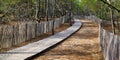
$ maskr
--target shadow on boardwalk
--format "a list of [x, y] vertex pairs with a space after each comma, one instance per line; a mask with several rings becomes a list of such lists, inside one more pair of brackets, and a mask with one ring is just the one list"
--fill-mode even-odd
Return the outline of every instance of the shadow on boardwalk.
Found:
[[35, 60], [103, 60], [102, 57], [102, 55], [100, 47], [98, 40], [98, 26], [92, 22], [90, 21], [84, 20], [80, 20], [83, 22], [83, 26], [79, 31], [74, 34], [69, 38], [67, 39], [62, 43], [58, 46], [49, 51], [34, 59]]

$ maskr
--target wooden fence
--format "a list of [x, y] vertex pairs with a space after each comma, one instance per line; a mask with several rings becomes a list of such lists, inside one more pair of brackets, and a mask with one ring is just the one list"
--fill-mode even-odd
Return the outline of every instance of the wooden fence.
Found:
[[[36, 38], [34, 37], [39, 36], [49, 31], [52, 31], [53, 23], [53, 20], [50, 20], [52, 21], [37, 23], [38, 22], [33, 22], [23, 23], [12, 26], [7, 26], [9, 25], [4, 26], [0, 26], [0, 49], [3, 48], [11, 47], [12, 46], [28, 40], [32, 38]], [[54, 29], [58, 27], [64, 23], [68, 20], [68, 17], [67, 16], [63, 16], [63, 17], [58, 18], [55, 20], [54, 21], [55, 21], [54, 25]]]
[[[120, 52], [120, 36], [116, 35], [115, 35], [112, 33], [104, 29], [102, 29], [104, 28], [100, 25], [103, 24], [103, 21], [100, 19], [94, 16], [86, 16], [87, 19], [92, 20], [98, 24], [99, 24], [99, 41], [103, 52], [104, 60], [120, 60], [120, 54], [119, 56]], [[107, 23], [107, 22], [106, 21], [106, 23]]]

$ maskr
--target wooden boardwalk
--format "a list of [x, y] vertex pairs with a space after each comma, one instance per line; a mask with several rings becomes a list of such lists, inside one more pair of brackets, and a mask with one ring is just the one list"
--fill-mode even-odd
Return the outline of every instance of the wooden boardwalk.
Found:
[[33, 60], [104, 60], [102, 56], [102, 52], [100, 46], [100, 44], [98, 38], [99, 26], [91, 21], [83, 19], [80, 19], [80, 20], [82, 23], [82, 27], [75, 33], [67, 39], [65, 39], [65, 41], [60, 44], [52, 49], [42, 54], [38, 55], [36, 55], [38, 56], [32, 59]]
[[69, 36], [78, 30], [79, 30], [82, 24], [78, 19], [75, 19], [75, 23], [73, 24], [74, 25], [69, 28], [61, 32], [49, 37], [39, 41], [32, 43], [22, 47], [11, 50], [3, 53], [0, 53], [0, 60], [23, 60], [27, 58], [37, 54], [45, 50], [58, 43], [69, 37]]

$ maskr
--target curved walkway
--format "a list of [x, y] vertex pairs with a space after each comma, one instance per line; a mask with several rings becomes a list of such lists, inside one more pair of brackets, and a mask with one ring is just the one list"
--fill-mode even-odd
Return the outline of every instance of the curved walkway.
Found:
[[54, 48], [50, 50], [48, 52], [42, 53], [44, 54], [37, 56], [39, 57], [37, 57], [32, 60], [105, 60], [102, 58], [102, 54], [98, 38], [98, 34], [99, 28], [97, 24], [93, 23], [93, 22], [88, 20], [80, 19], [80, 20], [82, 23], [83, 24], [79, 31], [78, 31], [63, 42]]
[[82, 24], [78, 19], [75, 19], [75, 23], [72, 25], [74, 26], [72, 26], [66, 30], [61, 32], [49, 37], [44, 39], [37, 42], [35, 42], [31, 44], [29, 44], [25, 46], [12, 50], [8, 51], [9, 52], [0, 53], [0, 60], [23, 60], [27, 58], [37, 54], [45, 50], [58, 43], [69, 37], [69, 36], [78, 30], [79, 30]]

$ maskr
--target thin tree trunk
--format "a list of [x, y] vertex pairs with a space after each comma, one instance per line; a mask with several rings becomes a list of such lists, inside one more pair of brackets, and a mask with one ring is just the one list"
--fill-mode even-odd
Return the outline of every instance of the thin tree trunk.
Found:
[[119, 20], [117, 18], [117, 25], [118, 33], [120, 33], [119, 26]]
[[52, 16], [53, 22], [52, 33], [53, 36], [55, 33], [54, 28], [55, 16], [55, 6], [56, 0], [52, 0], [53, 4], [52, 3], [53, 13], [52, 14], [53, 18]]
[[46, 18], [46, 0], [44, 0], [44, 5], [43, 12], [44, 10], [43, 17], [45, 21]]
[[72, 0], [70, 0], [70, 7], [69, 18], [70, 18], [69, 21], [70, 26], [72, 26]]
[[[113, 18], [114, 12], [114, 11], [112, 7], [110, 7], [110, 12], [111, 18], [112, 28], [114, 35], [115, 33], [115, 24], [113, 19], [114, 17]], [[110, 0], [108, 0], [108, 3], [112, 5], [114, 3]]]
[[37, 0], [36, 3], [36, 13], [35, 17], [38, 21], [39, 18], [40, 8], [40, 0]]
[[46, 1], [46, 21], [48, 21], [48, 5], [49, 1], [47, 0]]

